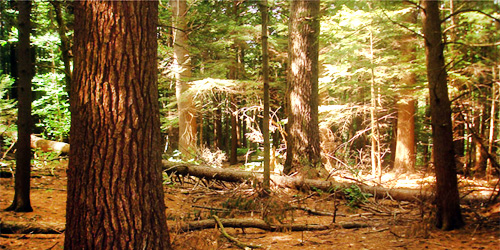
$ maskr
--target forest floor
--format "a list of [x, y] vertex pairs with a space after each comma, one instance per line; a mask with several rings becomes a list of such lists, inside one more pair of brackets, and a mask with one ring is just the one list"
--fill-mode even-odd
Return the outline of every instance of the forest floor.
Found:
[[[165, 189], [168, 221], [171, 240], [175, 249], [239, 249], [226, 239], [217, 228], [205, 229], [182, 233], [179, 228], [184, 222], [212, 218], [212, 214], [216, 214], [221, 218], [263, 218], [272, 223], [298, 223], [331, 225], [334, 219], [337, 225], [345, 221], [369, 227], [348, 229], [337, 227], [322, 231], [282, 232], [270, 232], [253, 228], [240, 229], [226, 228], [227, 233], [235, 237], [243, 243], [261, 246], [265, 249], [455, 249], [500, 249], [500, 217], [498, 213], [490, 212], [479, 204], [462, 205], [462, 209], [467, 225], [462, 229], [444, 232], [434, 228], [430, 222], [433, 215], [432, 206], [428, 201], [421, 204], [388, 200], [358, 199], [359, 203], [355, 204], [331, 194], [318, 191], [302, 191], [279, 189], [273, 190], [272, 195], [266, 198], [261, 198], [251, 185], [201, 181], [195, 178], [186, 177], [173, 181], [166, 180]], [[65, 222], [66, 188], [66, 174], [67, 160], [39, 164], [32, 169], [32, 183], [31, 201], [34, 212], [18, 213], [3, 211], [13, 201], [14, 178], [0, 178], [0, 221], [36, 223], [49, 223], [63, 226]], [[31, 234], [0, 234], [0, 249], [63, 249], [64, 234]], [[415, 188], [427, 187], [432, 181], [432, 175], [422, 179], [422, 174], [400, 177], [398, 181], [388, 181], [396, 176], [384, 175], [385, 186], [407, 186]], [[461, 189], [491, 190], [496, 182], [460, 179]], [[303, 207], [331, 213], [337, 208], [335, 215], [323, 216], [313, 215], [291, 207]], [[353, 197], [360, 196], [353, 191]]]

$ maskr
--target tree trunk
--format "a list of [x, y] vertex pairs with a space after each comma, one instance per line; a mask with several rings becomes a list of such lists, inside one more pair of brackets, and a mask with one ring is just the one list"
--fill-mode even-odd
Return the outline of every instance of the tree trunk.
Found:
[[75, 1], [75, 68], [71, 90], [72, 125], [70, 133], [70, 154], [68, 172], [68, 198], [67, 203], [65, 249], [171, 249], [166, 221], [161, 166], [161, 142], [157, 74], [157, 33], [158, 2], [116, 1], [91, 2]]
[[191, 61], [188, 49], [187, 22], [186, 18], [187, 8], [187, 1], [183, 0], [171, 0], [172, 11], [173, 29], [174, 37], [174, 48], [173, 64], [172, 66], [176, 81], [176, 91], [177, 105], [179, 116], [179, 143], [178, 147], [184, 158], [188, 159], [192, 158], [193, 154], [196, 149], [197, 136], [196, 113], [195, 106], [193, 100], [193, 96], [189, 91], [190, 86], [187, 81], [189, 81], [191, 77]]
[[66, 34], [66, 25], [63, 16], [61, 5], [62, 2], [58, 1], [51, 1], [52, 6], [53, 4], [55, 14], [55, 18], [58, 25], [58, 32], [60, 37], [61, 43], [60, 47], [62, 60], [64, 64], [64, 71], [65, 75], [66, 89], [69, 94], [70, 90], [70, 87], [72, 75], [71, 68], [71, 60], [70, 56], [71, 44]]
[[[487, 149], [480, 140], [472, 140], [475, 144], [475, 163], [473, 169], [475, 177], [476, 176], [484, 177], [486, 173], [487, 157]], [[474, 125], [475, 132], [478, 138], [485, 138], [484, 134], [486, 125], [487, 115], [487, 108], [486, 101], [484, 97], [478, 99], [478, 104], [479, 108], [478, 113], [476, 117], [477, 119]]]
[[377, 100], [378, 94], [375, 89], [376, 85], [375, 81], [374, 60], [373, 46], [374, 44], [373, 37], [373, 33], [370, 29], [370, 54], [371, 82], [370, 88], [371, 98], [370, 117], [371, 131], [371, 153], [372, 175], [377, 176], [380, 183], [382, 174], [381, 165], [380, 138], [379, 132], [378, 117], [378, 109]]
[[[402, 83], [401, 99], [397, 102], [397, 119], [396, 146], [394, 167], [394, 171], [401, 173], [410, 173], [414, 172], [416, 159], [415, 148], [415, 107], [416, 101], [412, 90], [416, 82], [416, 75], [412, 71], [405, 73], [401, 81]], [[401, 39], [401, 52], [404, 59], [405, 57], [404, 63], [409, 63], [415, 59], [415, 48], [416, 38], [414, 34], [404, 34]], [[408, 23], [415, 24], [417, 20], [418, 11], [407, 13], [405, 19]]]
[[318, 84], [318, 56], [319, 52], [320, 12], [320, 0], [298, 0], [290, 3], [289, 51], [289, 74], [287, 94], [288, 128], [286, 163], [284, 167], [284, 172], [289, 173], [293, 170], [300, 170], [305, 166], [312, 168], [316, 168], [321, 165], [320, 136], [318, 122], [318, 107], [319, 103]]
[[456, 168], [454, 156], [450, 101], [448, 96], [447, 79], [443, 51], [444, 45], [442, 39], [440, 14], [438, 1], [425, 0], [421, 2], [423, 8], [421, 12], [423, 25], [423, 32], [425, 37], [426, 59], [426, 63], [429, 86], [431, 118], [433, 141], [433, 152], [436, 177], [436, 202], [437, 206], [436, 221], [436, 226], [445, 230], [450, 230], [464, 226], [460, 209], [457, 182]]
[[237, 155], [238, 141], [237, 128], [237, 124], [238, 108], [235, 102], [234, 101], [234, 96], [232, 95], [230, 99], [230, 103], [229, 105], [235, 110], [231, 110], [230, 118], [231, 128], [231, 138], [230, 159], [230, 165], [234, 165], [238, 163]]
[[[493, 143], [495, 139], [495, 134], [499, 132], [495, 129], [495, 120], [497, 105], [496, 106], [497, 98], [497, 93], [496, 95], [497, 89], [497, 81], [496, 83], [497, 76], [495, 67], [492, 67], [493, 79], [493, 81], [491, 89], [491, 99], [492, 97], [491, 105], [489, 133], [488, 146], [488, 153], [489, 155], [493, 155], [494, 150], [493, 149]], [[488, 158], [486, 175], [488, 180], [489, 180], [494, 177], [493, 176], [493, 164], [490, 158]]]
[[269, 96], [269, 64], [268, 41], [268, 0], [261, 0], [260, 5], [260, 9], [262, 21], [262, 28], [261, 32], [262, 40], [262, 69], [264, 97], [263, 124], [264, 153], [264, 173], [263, 186], [265, 190], [269, 190], [270, 186], [270, 140], [269, 121], [270, 117], [269, 108], [270, 110], [269, 103], [270, 105]]
[[396, 154], [394, 166], [394, 170], [399, 173], [410, 173], [414, 172], [415, 162], [416, 161], [415, 154], [415, 135], [414, 137], [415, 125], [414, 119], [415, 111], [415, 100], [411, 96], [406, 98], [402, 99], [398, 102], [398, 116], [397, 129]]
[[31, 160], [32, 156], [31, 152], [30, 141], [32, 123], [31, 112], [32, 90], [32, 75], [33, 77], [32, 60], [30, 50], [30, 43], [31, 23], [30, 18], [32, 5], [31, 1], [18, 1], [19, 14], [18, 21], [18, 35], [19, 37], [17, 55], [18, 59], [18, 84], [17, 88], [18, 92], [18, 119], [17, 123], [18, 129], [18, 135], [16, 157], [15, 186], [15, 193], [13, 203], [5, 210], [20, 212], [29, 212], [33, 211], [30, 201], [30, 182]]

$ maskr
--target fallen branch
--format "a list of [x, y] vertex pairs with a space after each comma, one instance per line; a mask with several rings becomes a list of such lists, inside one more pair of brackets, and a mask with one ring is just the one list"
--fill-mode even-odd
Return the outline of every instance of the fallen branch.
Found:
[[[361, 228], [368, 227], [368, 224], [360, 223], [353, 223], [349, 222], [345, 223], [337, 223], [328, 225], [310, 224], [279, 224], [275, 225], [266, 223], [263, 219], [247, 218], [229, 218], [227, 219], [220, 219], [222, 224], [226, 227], [239, 228], [254, 228], [261, 229], [267, 231], [319, 231], [332, 229], [337, 228], [351, 229], [356, 228]], [[189, 222], [187, 224], [181, 225], [180, 230], [183, 231], [189, 231], [205, 229], [210, 228], [214, 228], [216, 224], [214, 220], [209, 219], [197, 221]]]
[[65, 229], [65, 225], [58, 223], [59, 224], [51, 223], [42, 223], [20, 222], [4, 221], [0, 221], [0, 233], [3, 234], [61, 234]]
[[234, 243], [234, 244], [242, 249], [252, 248], [253, 249], [258, 248], [262, 248], [262, 246], [251, 245], [243, 243], [238, 240], [230, 235], [226, 232], [223, 225], [220, 220], [218, 216], [214, 215], [213, 216], [214, 220], [216, 221], [218, 225], [223, 236], [227, 238], [230, 241]]
[[31, 135], [31, 148], [43, 150], [41, 151], [46, 152], [56, 152], [59, 154], [63, 153], [65, 154], [69, 154], [70, 145], [67, 143], [48, 140], [38, 137], [34, 135]]
[[[401, 188], [393, 189], [376, 186], [372, 186], [351, 182], [326, 181], [287, 176], [271, 175], [271, 180], [273, 184], [279, 187], [291, 188], [299, 190], [308, 190], [315, 189], [330, 192], [338, 190], [342, 190], [349, 188], [353, 185], [357, 185], [363, 193], [372, 193], [374, 197], [382, 199], [388, 197], [395, 200], [404, 201], [420, 201], [429, 200], [434, 197], [434, 193], [430, 191]], [[259, 173], [230, 169], [215, 168], [211, 167], [185, 164], [179, 165], [175, 165], [167, 161], [162, 161], [163, 167], [166, 172], [170, 174], [175, 173], [181, 175], [189, 175], [210, 180], [217, 180], [231, 182], [243, 182], [248, 181], [262, 183], [263, 179], [263, 174]], [[469, 195], [461, 200], [470, 202], [474, 201], [484, 201], [488, 200], [488, 196], [482, 195]]]

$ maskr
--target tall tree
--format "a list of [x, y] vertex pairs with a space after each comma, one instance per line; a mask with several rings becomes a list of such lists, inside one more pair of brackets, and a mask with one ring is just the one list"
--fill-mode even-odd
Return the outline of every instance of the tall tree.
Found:
[[70, 91], [71, 77], [72, 74], [71, 69], [71, 60], [70, 56], [71, 44], [70, 40], [66, 34], [67, 27], [64, 19], [60, 1], [50, 1], [54, 8], [55, 18], [58, 25], [57, 29], [60, 39], [61, 43], [60, 47], [61, 51], [61, 55], [64, 65], [65, 80], [66, 84], [66, 88], [68, 92]]
[[29, 212], [33, 211], [30, 201], [30, 184], [31, 158], [31, 153], [30, 140], [32, 123], [31, 112], [32, 90], [32, 79], [33, 75], [32, 64], [30, 49], [30, 43], [31, 23], [30, 18], [32, 5], [31, 1], [18, 1], [17, 4], [19, 9], [18, 26], [18, 47], [17, 51], [18, 63], [18, 112], [18, 119], [17, 123], [18, 129], [18, 135], [16, 157], [15, 188], [15, 193], [13, 203], [5, 210], [20, 212]]
[[421, 12], [423, 25], [423, 33], [425, 38], [426, 62], [430, 101], [431, 118], [433, 142], [433, 153], [436, 176], [436, 202], [437, 206], [436, 221], [436, 226], [445, 230], [450, 230], [461, 227], [464, 223], [462, 217], [460, 209], [455, 160], [454, 155], [450, 100], [448, 96], [447, 79], [443, 52], [444, 44], [442, 39], [441, 26], [441, 22], [439, 10], [439, 1], [429, 0], [424, 0], [422, 3], [422, 8]]
[[161, 143], [157, 77], [157, 27], [158, 1], [75, 1], [75, 36], [74, 57], [75, 67], [71, 89], [71, 100], [72, 116], [70, 138], [71, 145], [68, 172], [68, 198], [67, 203], [65, 249], [170, 249], [170, 244], [166, 220], [161, 170]]
[[[415, 147], [415, 121], [414, 117], [416, 112], [415, 107], [416, 100], [414, 96], [413, 89], [416, 83], [416, 74], [410, 70], [403, 74], [401, 81], [401, 86], [400, 99], [397, 104], [397, 121], [396, 144], [394, 163], [394, 171], [400, 173], [413, 172], [414, 170], [416, 160]], [[410, 63], [415, 60], [415, 46], [414, 46], [416, 38], [414, 34], [404, 34], [401, 39], [401, 51], [403, 60], [403, 63]], [[408, 23], [416, 23], [418, 13], [417, 11], [413, 11], [407, 14], [404, 18]]]
[[178, 146], [180, 151], [184, 156], [182, 157], [191, 158], [193, 152], [196, 148], [196, 130], [197, 132], [196, 112], [192, 96], [189, 91], [189, 86], [188, 82], [191, 77], [191, 61], [188, 49], [187, 20], [186, 21], [187, 7], [187, 0], [171, 0], [172, 13], [174, 42], [173, 50], [174, 49], [173, 73], [175, 74], [177, 106], [179, 115], [179, 142]]
[[319, 53], [320, 11], [320, 0], [298, 0], [290, 2], [289, 47], [289, 64], [287, 98], [288, 126], [287, 147], [287, 152], [284, 172], [288, 173], [293, 169], [299, 169], [303, 166], [315, 168], [321, 164], [320, 145], [320, 136], [318, 122], [318, 107], [319, 103], [318, 84], [318, 57]]
[[270, 117], [269, 96], [269, 63], [268, 40], [268, 0], [261, 0], [260, 4], [260, 8], [262, 20], [262, 66], [264, 103], [263, 118], [263, 128], [264, 150], [264, 179], [263, 183], [264, 189], [269, 189], [270, 185], [270, 142], [269, 121]]

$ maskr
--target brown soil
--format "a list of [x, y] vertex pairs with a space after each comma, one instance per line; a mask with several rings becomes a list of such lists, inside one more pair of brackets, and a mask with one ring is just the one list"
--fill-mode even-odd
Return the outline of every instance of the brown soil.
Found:
[[[262, 246], [266, 249], [500, 249], [500, 218], [497, 213], [486, 210], [479, 205], [463, 205], [463, 209], [467, 226], [463, 229], [445, 232], [436, 229], [430, 224], [433, 208], [429, 201], [423, 204], [371, 199], [355, 208], [348, 206], [348, 202], [332, 194], [311, 191], [303, 192], [292, 190], [274, 190], [271, 198], [261, 198], [250, 185], [199, 181], [194, 178], [184, 178], [179, 180], [174, 178], [175, 182], [165, 184], [168, 223], [171, 230], [171, 240], [176, 249], [239, 249], [224, 238], [217, 228], [187, 232], [181, 232], [176, 228], [187, 221], [211, 218], [211, 214], [215, 213], [222, 218], [235, 218], [246, 217], [263, 218], [273, 223], [331, 224], [334, 216], [322, 216], [312, 215], [300, 210], [289, 210], [290, 206], [300, 206], [330, 212], [337, 206], [335, 222], [351, 222], [369, 224], [368, 228], [348, 229], [333, 229], [325, 231], [286, 232], [268, 232], [258, 229], [238, 229], [226, 228], [228, 233], [244, 243]], [[14, 178], [0, 178], [0, 219], [6, 221], [49, 223], [65, 224], [66, 180], [66, 160], [59, 162], [45, 163], [34, 167], [32, 174], [32, 187], [31, 200], [34, 212], [26, 213], [17, 213], [4, 211], [10, 204], [14, 195], [13, 188]], [[0, 234], [0, 249], [63, 249], [64, 234]], [[423, 179], [418, 175], [402, 178], [411, 184]], [[472, 186], [471, 181], [462, 180], [461, 185]], [[385, 185], [401, 186], [401, 183], [392, 181]], [[487, 182], [475, 183], [476, 187], [488, 186]], [[223, 209], [215, 211], [209, 208]]]

